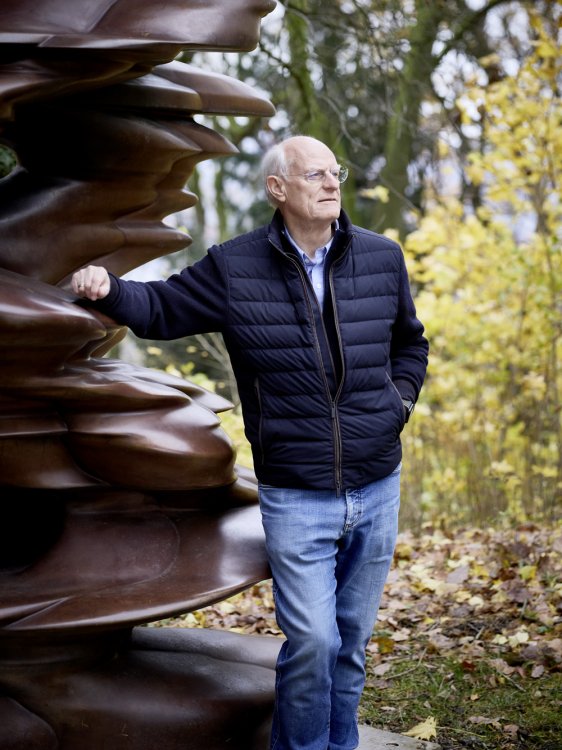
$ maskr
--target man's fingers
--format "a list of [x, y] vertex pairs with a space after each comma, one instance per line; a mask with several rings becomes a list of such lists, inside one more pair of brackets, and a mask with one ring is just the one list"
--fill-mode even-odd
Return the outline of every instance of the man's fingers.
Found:
[[96, 266], [89, 266], [78, 271], [73, 275], [71, 284], [74, 292], [77, 295], [94, 301], [105, 297], [109, 293], [110, 287], [109, 276], [105, 268]]

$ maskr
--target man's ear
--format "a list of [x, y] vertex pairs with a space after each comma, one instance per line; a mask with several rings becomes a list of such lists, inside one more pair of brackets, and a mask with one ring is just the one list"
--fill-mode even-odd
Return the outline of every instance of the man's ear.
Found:
[[269, 175], [266, 179], [267, 188], [271, 196], [279, 203], [284, 203], [286, 198], [285, 193], [285, 187], [282, 179], [275, 175]]

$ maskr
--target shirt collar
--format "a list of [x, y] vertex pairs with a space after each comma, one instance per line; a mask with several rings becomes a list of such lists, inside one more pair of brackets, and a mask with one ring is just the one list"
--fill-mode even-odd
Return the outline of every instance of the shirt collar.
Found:
[[[318, 263], [318, 255], [317, 257], [318, 250], [323, 250], [322, 256], [322, 260], [325, 258], [333, 243], [334, 237], [336, 232], [339, 228], [339, 221], [336, 219], [332, 226], [332, 236], [326, 244], [316, 249], [315, 254]], [[284, 232], [287, 238], [298, 252], [303, 261], [307, 261], [310, 262], [310, 258], [297, 243], [291, 235], [285, 224], [284, 228]]]

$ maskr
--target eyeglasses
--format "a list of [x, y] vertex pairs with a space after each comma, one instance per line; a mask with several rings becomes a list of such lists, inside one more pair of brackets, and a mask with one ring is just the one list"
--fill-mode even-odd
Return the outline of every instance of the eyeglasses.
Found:
[[315, 170], [304, 173], [290, 174], [285, 176], [291, 176], [303, 177], [308, 182], [323, 182], [328, 174], [335, 178], [339, 183], [343, 183], [347, 179], [349, 172], [348, 168], [344, 166], [339, 165], [333, 169]]

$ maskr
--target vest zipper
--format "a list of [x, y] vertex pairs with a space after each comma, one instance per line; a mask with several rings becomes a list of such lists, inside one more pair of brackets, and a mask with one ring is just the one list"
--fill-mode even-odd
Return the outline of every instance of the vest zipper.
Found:
[[337, 404], [342, 387], [343, 381], [343, 355], [340, 336], [336, 320], [336, 327], [340, 349], [342, 353], [342, 376], [335, 398], [332, 397], [325, 370], [313, 312], [310, 297], [306, 292], [307, 283], [314, 295], [314, 291], [309, 278], [299, 261], [288, 256], [285, 257], [296, 267], [304, 287], [306, 303], [309, 311], [309, 315], [314, 331], [314, 339], [315, 349], [321, 372], [327, 398], [330, 405], [333, 438], [334, 442], [334, 477], [336, 493], [338, 497], [341, 495], [343, 482], [342, 477], [341, 454], [341, 434]]
[[330, 265], [328, 273], [328, 278], [334, 318], [334, 324], [340, 353], [341, 369], [341, 375], [336, 394], [332, 402], [332, 420], [334, 427], [335, 451], [335, 463], [336, 491], [338, 497], [343, 489], [341, 431], [337, 406], [346, 376], [344, 355], [336, 303], [335, 293], [333, 279], [333, 269], [337, 264], [345, 255], [351, 243], [351, 238], [339, 258]]
[[[300, 262], [286, 253], [270, 239], [271, 245], [296, 267], [304, 287], [305, 297], [309, 311], [309, 316], [313, 326], [314, 334], [315, 348], [321, 371], [327, 397], [331, 411], [332, 430], [334, 442], [334, 476], [336, 495], [340, 496], [343, 489], [342, 462], [342, 449], [341, 430], [337, 406], [345, 378], [345, 366], [341, 336], [335, 301], [335, 296], [333, 282], [333, 268], [346, 254], [351, 244], [351, 237], [340, 256], [330, 267], [328, 277], [334, 315], [334, 321], [340, 354], [342, 368], [340, 381], [334, 399], [332, 397], [324, 367], [322, 355], [316, 329], [315, 319], [312, 309], [310, 297], [306, 292], [307, 283], [315, 297], [311, 282], [305, 270]], [[322, 313], [320, 317], [323, 326]], [[332, 368], [334, 366], [332, 357]], [[336, 371], [334, 367], [334, 375]]]

